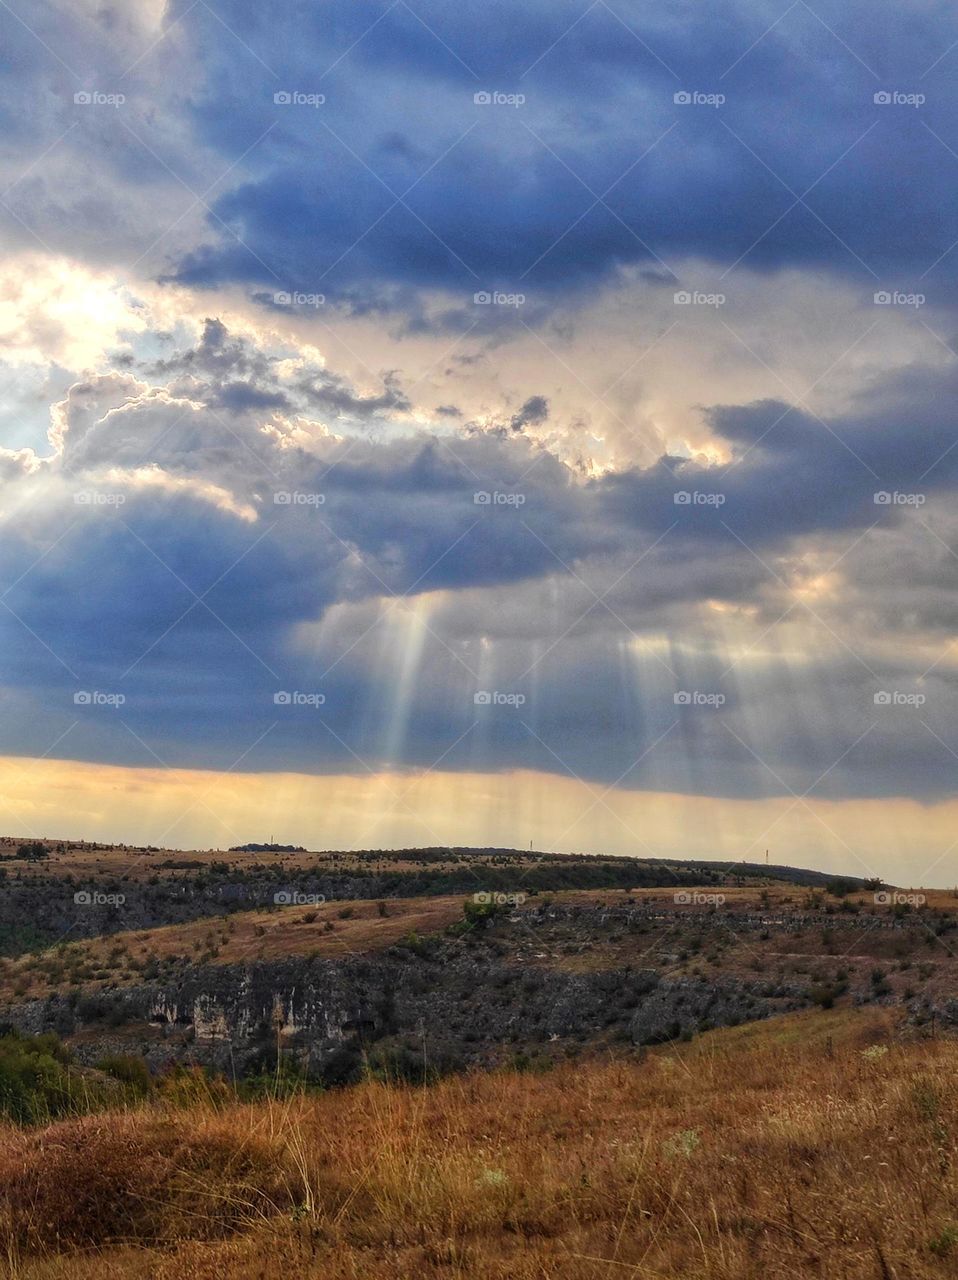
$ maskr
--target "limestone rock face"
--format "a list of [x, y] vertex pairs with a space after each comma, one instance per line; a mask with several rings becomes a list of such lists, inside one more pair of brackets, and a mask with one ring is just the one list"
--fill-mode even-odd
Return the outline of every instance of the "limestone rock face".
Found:
[[372, 955], [340, 958], [300, 957], [238, 965], [199, 965], [175, 980], [107, 990], [72, 999], [62, 996], [10, 1006], [0, 1016], [26, 1033], [54, 1030], [66, 1038], [82, 1032], [75, 1049], [80, 1061], [94, 1063], [107, 1052], [141, 1052], [154, 1067], [190, 1061], [239, 1072], [281, 1049], [319, 1068], [349, 1046], [366, 1048], [379, 1042], [412, 1037], [426, 1045], [431, 1059], [463, 1066], [490, 1064], [539, 1045], [558, 1042], [573, 1051], [602, 1039], [642, 1045], [799, 1006], [798, 992], [726, 981], [668, 980], [653, 969], [627, 967], [589, 972], [502, 959], [495, 950], [442, 944], [432, 954], [420, 957], [400, 947]]

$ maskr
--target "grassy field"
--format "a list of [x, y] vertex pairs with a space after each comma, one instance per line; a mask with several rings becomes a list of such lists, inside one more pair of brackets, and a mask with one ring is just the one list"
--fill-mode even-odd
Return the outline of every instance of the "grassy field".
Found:
[[799, 1276], [910, 1280], [958, 1274], [958, 1043], [908, 1037], [892, 1009], [842, 1010], [803, 1014], [705, 1035], [690, 1044], [650, 1051], [639, 1061], [564, 1066], [543, 1074], [497, 1072], [452, 1078], [421, 1089], [371, 1082], [340, 1092], [244, 1105], [204, 1094], [63, 1121], [45, 1128], [0, 1130], [0, 1231], [8, 1272], [21, 1280], [99, 1280], [121, 1277], [191, 1280], [306, 1276], [334, 1280], [406, 1280], [407, 1276], [516, 1280], [613, 1277], [792, 1280]]
[[[523, 853], [463, 860], [456, 851], [338, 854], [224, 855], [53, 844], [39, 862], [8, 840], [0, 858], [19, 913], [60, 911], [51, 935], [0, 959], [0, 1003], [44, 999], [43, 1028], [63, 1030], [64, 1039], [0, 1036], [0, 1111], [22, 1122], [0, 1125], [0, 1271], [16, 1280], [194, 1280], [314, 1277], [318, 1280], [518, 1280], [634, 1278], [909, 1280], [958, 1274], [958, 1041], [936, 1037], [958, 975], [958, 894], [939, 889], [897, 906], [860, 887], [705, 879], [678, 893], [674, 884], [534, 889], [476, 927], [472, 892], [446, 892], [435, 871], [518, 887], [549, 862]], [[363, 958], [404, 978], [407, 1002], [453, 975], [441, 1010], [356, 1039], [352, 1087], [301, 1091], [300, 1047], [270, 1030], [267, 1049], [234, 1028], [237, 1053], [250, 1059], [249, 1071], [203, 1074], [196, 1012], [175, 1027], [128, 1019], [118, 988], [154, 984], [173, 993], [200, 965], [215, 995], [221, 966], [281, 966], [287, 959], [327, 961]], [[697, 983], [770, 984], [775, 998], [820, 1009], [698, 1034], [718, 1018], [690, 1024], [694, 1039], [638, 1050], [663, 1036], [632, 1036], [622, 977], [652, 967], [685, 1012]], [[589, 1031], [546, 1034], [557, 987], [542, 985], [547, 970], [577, 980], [612, 975]], [[73, 907], [76, 887], [125, 893], [126, 910], [96, 918], [97, 936], [76, 936], [90, 918]], [[277, 886], [312, 887], [316, 869], [331, 876], [328, 899], [291, 906], [275, 902]], [[405, 1079], [432, 1079], [419, 1088], [384, 1079], [400, 1052], [417, 1063]], [[442, 1075], [441, 1052], [454, 1049], [459, 1075]], [[757, 1016], [745, 999], [724, 1021]], [[219, 893], [224, 883], [247, 892], [231, 901]], [[511, 1034], [512, 1018], [529, 1030], [528, 1042]], [[503, 1016], [486, 1029], [487, 1001]], [[196, 918], [175, 917], [185, 901]]]
[[38, 997], [67, 987], [63, 969], [76, 966], [85, 974], [103, 974], [89, 982], [90, 987], [117, 986], [141, 980], [144, 964], [177, 956], [192, 963], [202, 960], [228, 964], [312, 954], [333, 957], [373, 952], [392, 945], [411, 933], [435, 933], [462, 916], [462, 897], [390, 899], [382, 915], [377, 901], [341, 901], [321, 906], [291, 905], [270, 912], [258, 911], [238, 912], [227, 917], [208, 917], [182, 925], [122, 932], [77, 943], [66, 943], [50, 951], [44, 965], [31, 958], [0, 961], [0, 999]]

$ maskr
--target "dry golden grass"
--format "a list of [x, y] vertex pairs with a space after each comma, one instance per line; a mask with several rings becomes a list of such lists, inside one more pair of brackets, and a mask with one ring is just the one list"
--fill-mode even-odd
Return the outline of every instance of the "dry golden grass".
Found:
[[839, 1280], [922, 1280], [955, 1274], [958, 1257], [958, 1045], [950, 1041], [903, 1041], [892, 1011], [842, 1011], [801, 1015], [708, 1035], [688, 1046], [651, 1052], [641, 1061], [566, 1066], [544, 1075], [498, 1073], [457, 1078], [420, 1090], [371, 1083], [323, 1097], [244, 1105], [151, 1108], [66, 1121], [38, 1131], [0, 1130], [0, 1235], [11, 1275], [21, 1280], [105, 1280], [110, 1277], [193, 1280], [313, 1277], [324, 1280], [393, 1280], [470, 1277], [476, 1280], [597, 1280], [602, 1277], [794, 1280], [806, 1276]]
[[[335, 900], [319, 906], [289, 905], [270, 911], [245, 911], [226, 916], [205, 917], [189, 923], [122, 932], [65, 944], [46, 954], [59, 962], [59, 969], [76, 963], [103, 970], [103, 979], [83, 984], [92, 988], [144, 981], [138, 968], [151, 959], [161, 961], [171, 956], [187, 957], [196, 962], [207, 958], [223, 965], [299, 955], [316, 954], [332, 958], [375, 951], [392, 945], [412, 932], [420, 935], [439, 932], [463, 915], [463, 896], [388, 899], [383, 917], [375, 900]], [[53, 977], [37, 966], [34, 956], [5, 961], [0, 968], [0, 999], [28, 999], [71, 986], [70, 978], [61, 972]]]

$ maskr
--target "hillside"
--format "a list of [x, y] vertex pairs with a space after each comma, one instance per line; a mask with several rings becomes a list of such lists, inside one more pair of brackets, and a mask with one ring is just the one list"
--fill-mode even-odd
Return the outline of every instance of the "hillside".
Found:
[[958, 1262], [958, 1217], [952, 1211], [955, 1077], [958, 896], [945, 890], [909, 893], [788, 869], [478, 850], [192, 852], [8, 840], [1, 851], [4, 956], [0, 956], [0, 1246], [17, 1280], [311, 1276], [347, 1280], [641, 1276], [730, 1280], [805, 1276], [899, 1279], [948, 1275]]
[[886, 1010], [816, 1012], [704, 1035], [693, 1044], [649, 1050], [639, 1061], [565, 1065], [544, 1073], [494, 1072], [457, 1077], [420, 1089], [369, 1081], [345, 1092], [243, 1105], [203, 1090], [41, 1128], [0, 1131], [3, 1247], [17, 1280], [147, 1280], [261, 1280], [288, 1275], [338, 1280], [406, 1280], [410, 1276], [480, 1280], [588, 1280], [613, 1274], [710, 1280], [824, 1278], [922, 1280], [953, 1275], [958, 1257], [958, 1131], [958, 1046], [953, 1041], [903, 1036], [898, 1017]]
[[408, 1078], [527, 1061], [543, 1064], [606, 1053], [628, 1056], [635, 1048], [815, 1006], [902, 1006], [910, 1022], [948, 1027], [958, 1019], [951, 997], [958, 971], [950, 939], [958, 926], [958, 898], [945, 890], [902, 896], [804, 871], [791, 884], [774, 868], [725, 867], [485, 849], [259, 854], [92, 847], [84, 843], [7, 841], [0, 922], [8, 953], [0, 958], [0, 1025], [28, 1035], [56, 1034], [87, 1068], [109, 1055], [135, 1055], [154, 1075], [187, 1064], [242, 1078], [282, 1069], [321, 1085], [355, 1082], [368, 1061]]

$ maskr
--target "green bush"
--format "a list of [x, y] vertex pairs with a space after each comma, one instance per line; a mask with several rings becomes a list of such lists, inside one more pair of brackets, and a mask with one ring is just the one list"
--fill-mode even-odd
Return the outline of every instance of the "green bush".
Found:
[[20, 1123], [33, 1123], [47, 1120], [76, 1110], [82, 1099], [82, 1093], [68, 1068], [69, 1056], [57, 1037], [53, 1033], [27, 1038], [15, 1032], [0, 1037], [0, 1113]]
[[97, 1068], [128, 1087], [135, 1097], [142, 1097], [150, 1092], [153, 1082], [147, 1063], [141, 1056], [135, 1055], [114, 1054], [106, 1056], [97, 1063]]
[[483, 928], [497, 913], [500, 907], [493, 901], [479, 901], [472, 897], [464, 902], [464, 920], [472, 928]]

